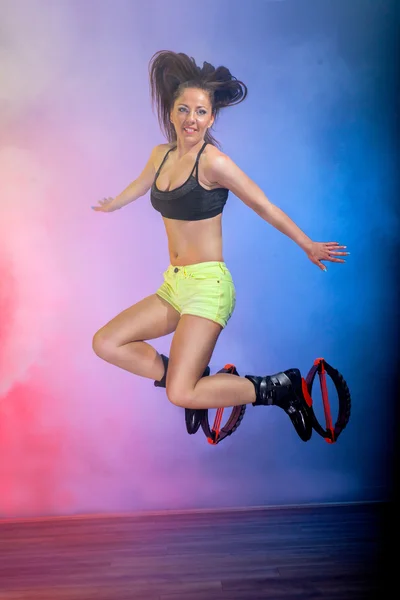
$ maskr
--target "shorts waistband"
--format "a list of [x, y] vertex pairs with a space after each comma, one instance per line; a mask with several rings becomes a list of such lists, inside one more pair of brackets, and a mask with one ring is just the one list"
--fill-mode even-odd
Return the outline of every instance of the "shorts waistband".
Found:
[[180, 273], [187, 275], [189, 275], [200, 272], [203, 272], [209, 269], [212, 270], [219, 269], [223, 272], [227, 272], [228, 270], [225, 262], [221, 261], [208, 261], [204, 262], [186, 265], [178, 266], [180, 265], [169, 265], [167, 272]]

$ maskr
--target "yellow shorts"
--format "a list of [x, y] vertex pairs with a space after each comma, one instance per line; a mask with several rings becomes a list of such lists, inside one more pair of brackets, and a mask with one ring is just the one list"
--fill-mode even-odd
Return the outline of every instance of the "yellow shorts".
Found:
[[230, 273], [224, 262], [213, 261], [177, 267], [170, 265], [164, 273], [164, 281], [156, 293], [175, 308], [181, 315], [188, 314], [206, 318], [219, 324], [224, 328], [231, 317], [235, 307], [236, 299], [235, 287]]

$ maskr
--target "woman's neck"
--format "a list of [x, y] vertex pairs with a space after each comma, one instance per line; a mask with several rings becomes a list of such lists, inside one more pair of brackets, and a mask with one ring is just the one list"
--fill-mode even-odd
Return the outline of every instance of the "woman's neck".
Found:
[[178, 138], [175, 143], [176, 145], [176, 149], [178, 158], [181, 158], [186, 155], [192, 153], [196, 153], [196, 155], [204, 144], [204, 140], [199, 141], [194, 144], [184, 140]]

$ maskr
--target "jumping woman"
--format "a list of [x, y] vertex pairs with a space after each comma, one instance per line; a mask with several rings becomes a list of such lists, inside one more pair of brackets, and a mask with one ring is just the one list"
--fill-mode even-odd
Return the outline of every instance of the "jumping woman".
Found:
[[[294, 368], [272, 375], [247, 375], [243, 377], [227, 373], [210, 374], [208, 366], [219, 336], [231, 317], [235, 306], [235, 286], [223, 256], [221, 216], [230, 191], [256, 212], [261, 218], [294, 241], [317, 267], [327, 270], [322, 261], [344, 263], [345, 247], [335, 242], [314, 242], [280, 209], [269, 201], [264, 193], [219, 147], [211, 132], [221, 109], [243, 102], [247, 94], [247, 86], [233, 76], [226, 67], [215, 68], [206, 61], [201, 69], [193, 59], [182, 53], [161, 50], [152, 57], [149, 68], [151, 96], [156, 108], [161, 129], [169, 142], [154, 148], [141, 174], [118, 196], [102, 200], [93, 210], [103, 212], [113, 212], [145, 195], [150, 190], [151, 205], [162, 215], [168, 240], [169, 264], [158, 290], [122, 312], [101, 328], [93, 337], [93, 349], [100, 358], [136, 375], [154, 380], [156, 386], [165, 387], [168, 399], [177, 406], [193, 410], [236, 406], [246, 404], [279, 406], [288, 414], [299, 436], [306, 441], [312, 435], [300, 371]], [[174, 332], [169, 358], [159, 353], [147, 342]]]

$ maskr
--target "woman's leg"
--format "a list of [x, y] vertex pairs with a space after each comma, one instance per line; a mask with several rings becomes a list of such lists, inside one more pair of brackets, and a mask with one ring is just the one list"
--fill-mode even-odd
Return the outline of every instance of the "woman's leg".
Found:
[[311, 438], [312, 427], [307, 405], [302, 386], [301, 374], [296, 368], [270, 376], [239, 376], [222, 372], [201, 379], [204, 369], [210, 360], [222, 327], [209, 319], [186, 314], [181, 316], [171, 347], [169, 366], [166, 379], [166, 390], [169, 400], [175, 405], [194, 410], [230, 407], [252, 403], [256, 405], [277, 405], [288, 414], [297, 433], [304, 442]]
[[255, 387], [248, 379], [234, 375], [222, 373], [202, 378], [202, 374], [209, 363], [222, 328], [219, 324], [201, 317], [186, 314], [181, 316], [171, 345], [166, 385], [167, 396], [172, 403], [178, 406], [194, 409], [201, 409], [227, 407], [251, 403], [256, 401]]
[[95, 353], [104, 360], [123, 369], [140, 376], [160, 381], [164, 374], [164, 365], [160, 355], [151, 345], [144, 341], [162, 337], [175, 331], [181, 314], [168, 303], [157, 295], [153, 294], [120, 313], [95, 334], [93, 340], [93, 348]]
[[210, 360], [219, 335], [231, 317], [235, 303], [235, 293], [233, 281], [228, 269], [224, 263], [214, 261], [175, 269], [170, 274], [171, 286], [176, 288], [181, 317], [171, 345], [170, 360], [165, 379], [167, 395], [172, 403], [187, 409], [196, 410], [230, 407], [252, 403], [256, 405], [277, 405], [287, 413], [299, 436], [305, 441], [310, 439], [312, 430], [311, 419], [303, 386], [303, 382], [299, 369], [292, 369], [272, 375], [259, 376], [247, 375], [243, 377], [227, 373], [219, 373], [213, 376], [201, 377]]

